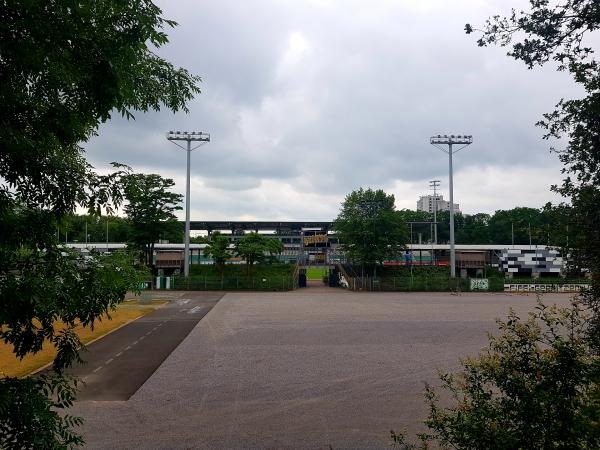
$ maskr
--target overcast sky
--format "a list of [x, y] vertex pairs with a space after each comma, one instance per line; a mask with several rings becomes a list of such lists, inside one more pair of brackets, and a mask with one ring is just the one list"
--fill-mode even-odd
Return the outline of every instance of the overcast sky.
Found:
[[527, 6], [526, 0], [371, 0], [238, 1], [161, 0], [164, 17], [176, 20], [180, 25], [169, 32], [170, 43], [160, 51], [160, 55], [202, 77], [201, 92], [189, 105], [190, 113], [137, 113], [135, 122], [117, 118], [101, 127], [98, 136], [85, 145], [89, 160], [100, 170], [114, 160], [131, 166], [138, 172], [157, 173], [175, 180], [177, 192], [185, 193], [185, 152], [165, 139], [167, 130], [200, 130], [211, 133], [211, 142], [192, 153], [191, 220], [333, 220], [345, 195], [358, 187], [380, 188], [395, 195], [397, 207], [415, 209], [418, 197], [428, 193], [428, 180], [441, 179], [442, 194], [448, 198], [448, 156], [429, 144], [429, 136], [440, 134], [473, 134], [474, 144], [455, 156], [455, 200], [465, 213], [488, 212], [520, 206], [541, 207], [545, 202], [558, 200], [548, 188], [561, 180], [560, 165], [535, 123], [562, 97], [576, 97], [580, 94], [567, 73], [556, 73], [551, 66], [531, 71], [506, 56], [506, 48], [477, 48], [475, 36], [464, 34], [464, 24], [482, 25], [487, 16]]

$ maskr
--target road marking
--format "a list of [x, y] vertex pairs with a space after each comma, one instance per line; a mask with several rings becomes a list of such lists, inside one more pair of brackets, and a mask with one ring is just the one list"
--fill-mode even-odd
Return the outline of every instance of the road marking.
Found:
[[180, 309], [179, 312], [183, 312], [188, 310], [184, 308], [185, 309]]
[[141, 336], [139, 339], [140, 342], [141, 340], [145, 339], [146, 336]]
[[153, 330], [150, 331], [145, 334], [146, 336], [152, 333]]
[[116, 354], [115, 357], [117, 357], [121, 356], [123, 352], [120, 352]]
[[202, 306], [196, 306], [194, 307], [188, 311], [188, 314], [192, 314], [198, 312], [201, 308], [202, 310]]
[[137, 340], [133, 342], [132, 345], [132, 346], [137, 344], [138, 342], [138, 340]]
[[181, 305], [186, 304], [191, 300], [189, 299], [182, 299], [177, 301], [177, 304]]
[[109, 364], [115, 359], [113, 358], [108, 359], [110, 360], [105, 361], [105, 364]]
[[132, 348], [131, 346], [127, 346], [125, 349], [125, 351], [126, 351]]
[[163, 322], [159, 324], [156, 326], [158, 327], [162, 326], [164, 322]]
[[102, 367], [103, 366], [101, 366], [97, 367], [97, 368], [93, 370], [93, 373], [95, 373], [99, 371]]

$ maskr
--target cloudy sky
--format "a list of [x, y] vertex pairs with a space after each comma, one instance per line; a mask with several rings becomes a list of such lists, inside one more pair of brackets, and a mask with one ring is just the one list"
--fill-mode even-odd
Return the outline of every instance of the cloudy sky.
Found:
[[395, 195], [397, 207], [415, 209], [418, 197], [428, 193], [428, 180], [440, 179], [444, 196], [448, 197], [448, 156], [429, 144], [431, 134], [473, 134], [475, 143], [455, 156], [455, 200], [466, 213], [487, 212], [519, 206], [539, 207], [557, 199], [548, 188], [561, 180], [560, 165], [534, 123], [561, 98], [580, 95], [567, 73], [556, 73], [551, 66], [531, 71], [506, 56], [506, 48], [477, 48], [475, 37], [464, 35], [464, 24], [481, 25], [488, 16], [528, 5], [526, 0], [301, 0], [219, 0], [160, 0], [165, 17], [176, 20], [180, 25], [169, 32], [170, 43], [159, 51], [162, 56], [202, 77], [201, 93], [189, 104], [190, 114], [167, 112], [137, 114], [134, 122], [116, 118], [100, 128], [98, 136], [86, 144], [87, 157], [101, 170], [113, 160], [130, 165], [138, 172], [157, 173], [175, 180], [177, 192], [185, 193], [185, 152], [164, 139], [167, 130], [201, 130], [211, 133], [211, 142], [192, 153], [191, 220], [333, 220], [345, 195], [358, 187], [380, 188]]

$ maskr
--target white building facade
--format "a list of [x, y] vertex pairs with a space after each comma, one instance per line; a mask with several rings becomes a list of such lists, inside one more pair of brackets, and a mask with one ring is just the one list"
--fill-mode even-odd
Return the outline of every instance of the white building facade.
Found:
[[[436, 211], [449, 211], [450, 207], [450, 202], [444, 200], [442, 195], [424, 195], [426, 196], [421, 196], [417, 202], [417, 210], [433, 213], [435, 208]], [[459, 204], [454, 204], [454, 211], [460, 213]]]

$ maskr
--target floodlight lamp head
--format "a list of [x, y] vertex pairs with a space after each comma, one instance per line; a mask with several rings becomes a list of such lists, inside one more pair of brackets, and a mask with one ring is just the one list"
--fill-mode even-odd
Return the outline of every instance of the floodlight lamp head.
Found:
[[434, 145], [436, 144], [447, 145], [453, 144], [464, 145], [468, 145], [472, 143], [472, 135], [442, 135], [444, 136], [437, 135], [439, 136], [434, 136], [430, 138], [430, 143]]
[[177, 140], [186, 141], [195, 141], [210, 142], [210, 134], [196, 131], [192, 132], [184, 131], [180, 131], [172, 132], [172, 131], [167, 134], [167, 139], [173, 141], [179, 141]]

